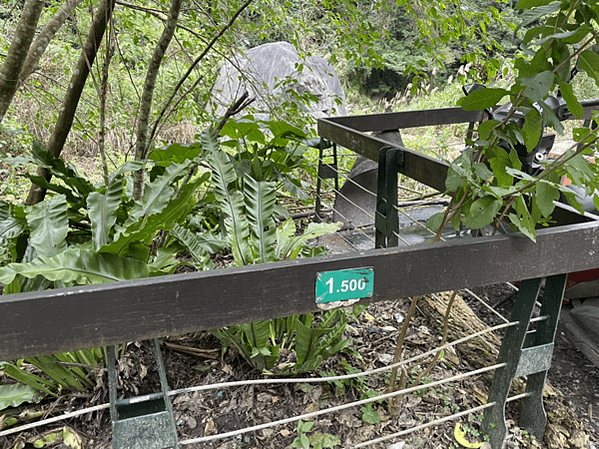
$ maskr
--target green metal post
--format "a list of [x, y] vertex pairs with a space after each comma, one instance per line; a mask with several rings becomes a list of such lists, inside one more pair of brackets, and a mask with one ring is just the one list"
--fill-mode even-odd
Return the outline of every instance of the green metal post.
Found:
[[403, 164], [403, 151], [393, 147], [383, 147], [379, 152], [379, 159], [377, 185], [377, 199], [375, 217], [375, 226], [376, 230], [375, 239], [375, 248], [390, 247], [398, 246], [399, 221], [396, 207], [398, 199], [397, 192], [398, 168]]
[[117, 391], [115, 346], [106, 347], [109, 386], [110, 406], [113, 440], [112, 445], [113, 449], [162, 449], [179, 447], [175, 419], [168, 393], [168, 386], [159, 341], [154, 338], [153, 345], [161, 386], [161, 392], [136, 398], [118, 399]]
[[517, 325], [508, 328], [498, 355], [497, 363], [505, 363], [505, 366], [496, 370], [487, 402], [495, 402], [494, 406], [485, 411], [483, 430], [489, 437], [493, 449], [501, 449], [507, 434], [507, 426], [505, 420], [505, 405], [514, 378], [527, 376], [526, 396], [523, 401], [520, 422], [520, 426], [541, 441], [544, 434], [547, 419], [542, 398], [547, 372], [550, 368], [555, 336], [565, 289], [567, 274], [549, 276], [546, 280], [539, 324], [536, 330], [528, 330], [532, 315], [542, 284], [542, 279], [525, 280], [521, 284], [510, 319], [511, 323], [517, 321]]
[[[324, 150], [331, 147], [331, 144], [323, 139], [320, 139], [319, 148], [318, 170], [317, 187], [317, 191], [315, 207], [316, 220], [321, 220], [321, 211], [322, 203], [321, 199], [322, 181], [324, 179], [334, 179], [335, 191], [339, 190], [338, 179], [338, 167], [337, 146], [334, 142], [332, 145], [332, 155], [325, 156]], [[332, 163], [325, 163], [325, 157], [332, 157], [333, 159]]]

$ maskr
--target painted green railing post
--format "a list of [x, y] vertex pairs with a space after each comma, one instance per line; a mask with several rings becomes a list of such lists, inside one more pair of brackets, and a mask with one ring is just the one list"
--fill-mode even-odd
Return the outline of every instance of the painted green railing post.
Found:
[[403, 151], [397, 148], [391, 147], [384, 147], [380, 149], [379, 156], [377, 187], [377, 197], [375, 217], [375, 226], [376, 230], [375, 239], [375, 248], [392, 247], [398, 246], [399, 220], [396, 208], [398, 200], [397, 190], [398, 174], [398, 168], [403, 164]]
[[152, 340], [162, 392], [143, 396], [124, 399], [118, 399], [117, 392], [115, 346], [106, 347], [110, 403], [113, 441], [111, 446], [115, 449], [162, 449], [179, 447], [175, 420], [170, 400], [168, 396], [168, 386], [164, 364], [158, 339]]
[[487, 402], [495, 402], [494, 406], [486, 410], [483, 423], [483, 431], [489, 435], [493, 449], [501, 449], [507, 434], [507, 426], [505, 420], [505, 405], [514, 378], [527, 376], [526, 395], [523, 401], [519, 426], [541, 441], [543, 437], [547, 420], [547, 416], [543, 405], [543, 389], [550, 365], [567, 276], [567, 273], [546, 278], [539, 321], [535, 330], [529, 330], [532, 315], [542, 284], [542, 279], [534, 279], [522, 281], [510, 318], [511, 323], [517, 321], [517, 325], [508, 328], [499, 352], [497, 363], [505, 363], [505, 366], [496, 370]]

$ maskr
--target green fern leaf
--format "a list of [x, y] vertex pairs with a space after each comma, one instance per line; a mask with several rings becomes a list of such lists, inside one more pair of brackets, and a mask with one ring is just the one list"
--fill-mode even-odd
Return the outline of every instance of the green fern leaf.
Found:
[[275, 246], [276, 240], [276, 226], [274, 221], [274, 217], [276, 205], [276, 184], [273, 182], [259, 182], [248, 176], [245, 177], [245, 204], [247, 213], [247, 217], [250, 222], [254, 245], [257, 246], [257, 252], [262, 263], [276, 260]]
[[30, 279], [40, 275], [51, 281], [60, 281], [64, 283], [72, 283], [80, 285], [112, 282], [147, 277], [149, 273], [147, 265], [135, 259], [120, 257], [114, 254], [98, 253], [91, 249], [87, 250], [76, 248], [69, 248], [52, 257], [41, 256], [28, 263], [12, 263], [0, 268], [0, 282], [7, 284], [11, 282], [18, 274]]
[[11, 407], [17, 407], [25, 402], [31, 403], [36, 402], [36, 397], [38, 397], [36, 389], [28, 385], [20, 384], [12, 384], [8, 385], [0, 385], [0, 410], [2, 410]]
[[200, 135], [200, 139], [203, 149], [209, 153], [213, 154], [219, 151], [219, 144], [218, 137], [214, 128], [212, 127], [202, 131]]
[[214, 266], [210, 259], [210, 255], [223, 250], [228, 247], [228, 243], [221, 239], [211, 238], [207, 238], [199, 234], [195, 234], [189, 230], [179, 225], [175, 225], [170, 234], [180, 242], [193, 258], [195, 267], [199, 270], [205, 270], [212, 269]]
[[225, 221], [225, 225], [231, 241], [232, 250], [235, 260], [238, 265], [247, 265], [253, 262], [252, 252], [248, 242], [250, 233], [249, 224], [245, 216], [245, 209], [243, 195], [238, 191], [231, 190], [229, 186], [236, 180], [236, 176], [234, 168], [226, 153], [218, 151], [211, 154], [210, 161], [212, 172], [212, 178], [215, 189], [215, 194], [220, 205], [227, 217]]
[[142, 199], [131, 209], [130, 216], [130, 221], [135, 222], [141, 217], [146, 217], [153, 214], [159, 214], [165, 209], [169, 202], [173, 197], [176, 191], [171, 185], [175, 180], [183, 175], [189, 167], [189, 163], [179, 164], [172, 163], [167, 167], [165, 173], [158, 177], [152, 182], [145, 186]]
[[118, 177], [111, 182], [106, 189], [105, 193], [93, 192], [88, 195], [87, 201], [89, 217], [92, 225], [92, 240], [93, 246], [96, 251], [100, 249], [103, 245], [107, 244], [110, 233], [116, 223], [117, 215], [117, 211], [121, 202], [123, 183], [122, 177]]
[[58, 195], [48, 200], [43, 201], [31, 207], [26, 213], [26, 217], [30, 230], [30, 242], [40, 256], [49, 257], [55, 256], [66, 248], [66, 238], [68, 231], [68, 221], [66, 197], [63, 195]]
[[126, 256], [131, 244], [137, 242], [149, 244], [159, 230], [170, 230], [188, 214], [193, 204], [193, 197], [198, 186], [204, 180], [200, 178], [195, 182], [185, 185], [177, 197], [172, 198], [163, 209], [161, 213], [151, 214], [144, 218], [140, 218], [134, 222], [130, 222], [120, 229], [117, 235], [112, 242], [102, 247], [99, 251], [115, 254], [122, 256]]

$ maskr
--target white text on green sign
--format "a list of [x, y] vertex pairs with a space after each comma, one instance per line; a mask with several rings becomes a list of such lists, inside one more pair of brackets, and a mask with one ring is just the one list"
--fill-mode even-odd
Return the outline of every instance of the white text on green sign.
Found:
[[338, 301], [347, 301], [364, 298], [368, 298], [373, 296], [374, 280], [374, 271], [372, 267], [365, 267], [361, 268], [340, 270], [318, 273], [316, 280], [316, 303], [326, 303]]

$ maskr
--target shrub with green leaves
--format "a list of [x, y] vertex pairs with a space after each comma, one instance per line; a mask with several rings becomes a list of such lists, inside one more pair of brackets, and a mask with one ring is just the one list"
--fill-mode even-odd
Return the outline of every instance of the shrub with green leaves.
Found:
[[[6, 294], [171, 274], [191, 256], [192, 263], [198, 271], [216, 268], [210, 257], [219, 252], [232, 252], [235, 265], [255, 264], [320, 254], [323, 250], [310, 246], [309, 241], [337, 229], [335, 224], [311, 224], [299, 234], [292, 219], [279, 220], [284, 211], [277, 205], [277, 193], [283, 185], [296, 192], [303, 186], [294, 169], [302, 166], [302, 155], [306, 148], [300, 141], [306, 134], [285, 123], [268, 122], [265, 130], [246, 119], [225, 127], [227, 145], [222, 146], [213, 128], [201, 133], [199, 142], [188, 145], [175, 144], [152, 151], [143, 196], [139, 202], [132, 199], [132, 172], [140, 167], [139, 163], [128, 162], [109, 176], [107, 183], [94, 185], [78, 173], [74, 166], [49, 154], [41, 143], [35, 142], [30, 156], [4, 157], [4, 162], [17, 166], [42, 166], [53, 175], [51, 182], [36, 174], [24, 174], [48, 192], [45, 200], [32, 206], [0, 202], [0, 278]], [[294, 351], [294, 364], [278, 369], [287, 373], [314, 370], [323, 359], [345, 348], [349, 342], [343, 337], [348, 318], [342, 310], [318, 315], [310, 314], [230, 327], [214, 331], [224, 344], [238, 351], [260, 370], [269, 370], [274, 367], [281, 351]], [[60, 389], [83, 391], [95, 386], [90, 376], [102, 361], [102, 351], [94, 349], [0, 363], [0, 371], [27, 387], [6, 386], [0, 389], [0, 408], [13, 407], [24, 401], [35, 401], [42, 395], [53, 395]], [[212, 219], [202, 214], [207, 210], [215, 211]]]
[[[522, 35], [524, 52], [513, 63], [518, 74], [511, 88], [486, 88], [471, 93], [458, 103], [466, 110], [484, 110], [509, 99], [510, 107], [503, 119], [496, 118], [482, 122], [475, 128], [479, 139], [469, 142], [471, 148], [451, 163], [446, 182], [447, 191], [453, 198], [444, 214], [434, 216], [428, 225], [438, 230], [438, 236], [449, 223], [457, 230], [462, 224], [475, 230], [492, 224], [496, 231], [503, 220], [508, 221], [511, 226], [531, 239], [536, 240], [536, 226], [549, 224], [555, 205], [554, 201], [565, 195], [570, 204], [582, 212], [582, 207], [575, 193], [560, 184], [561, 177], [566, 176], [599, 206], [599, 168], [592, 158], [597, 140], [597, 127], [574, 127], [572, 138], [575, 143], [566, 151], [552, 160], [543, 162], [544, 168], [536, 177], [524, 171], [517, 150], [523, 147], [528, 154], [535, 150], [547, 126], [560, 135], [564, 133], [564, 127], [557, 115], [549, 96], [557, 90], [566, 102], [568, 111], [579, 120], [583, 115], [583, 108], [571, 85], [572, 68], [579, 67], [599, 86], [599, 56], [592, 47], [598, 37], [599, 7], [574, 2], [541, 0], [521, 0], [516, 7], [523, 10], [523, 26], [532, 26]], [[594, 123], [599, 123], [599, 115], [596, 111], [593, 116]], [[514, 116], [524, 117], [524, 122], [513, 120]]]

